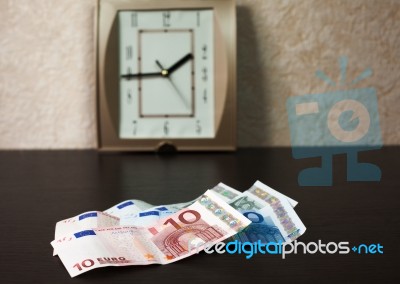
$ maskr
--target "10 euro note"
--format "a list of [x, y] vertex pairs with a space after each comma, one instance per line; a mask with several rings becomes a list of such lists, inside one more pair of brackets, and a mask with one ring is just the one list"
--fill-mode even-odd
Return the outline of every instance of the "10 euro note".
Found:
[[156, 223], [157, 221], [177, 212], [178, 211], [194, 203], [197, 199], [192, 201], [183, 203], [164, 205], [155, 206], [146, 210], [141, 211], [134, 215], [125, 216], [120, 219], [120, 226], [142, 226], [146, 227]]
[[126, 217], [120, 219], [120, 225], [123, 226], [132, 226], [147, 227], [156, 223], [160, 220], [179, 211], [180, 210], [171, 210], [165, 206], [161, 206], [161, 207], [154, 208], [147, 210], [141, 212], [137, 214], [132, 216]]
[[[131, 216], [154, 206], [152, 205], [140, 200], [127, 200], [122, 202], [121, 202], [110, 208], [102, 212], [100, 211], [92, 211], [86, 212], [70, 218], [60, 221], [56, 223], [55, 234], [54, 239], [57, 240], [61, 238], [65, 238], [71, 233], [88, 229], [108, 227], [120, 225], [120, 218], [126, 218], [126, 216]], [[56, 249], [54, 250], [52, 255], [57, 255]]]
[[[62, 238], [74, 232], [86, 230], [86, 229], [101, 228], [113, 226], [150, 226], [166, 216], [170, 215], [194, 203], [197, 199], [188, 202], [173, 204], [155, 206], [140, 200], [125, 200], [102, 212], [98, 211], [91, 211], [80, 214], [74, 217], [57, 222], [55, 230], [55, 240]], [[212, 189], [220, 198], [227, 202], [240, 194], [240, 192], [222, 183], [221, 183]], [[57, 255], [55, 251], [53, 255]]]
[[177, 261], [196, 253], [189, 248], [195, 247], [202, 251], [205, 245], [222, 241], [234, 235], [249, 225], [250, 221], [239, 212], [220, 199], [216, 193], [209, 190], [198, 199], [195, 203], [171, 215], [148, 227], [114, 227], [86, 230], [72, 234], [63, 241], [54, 240], [51, 244], [57, 251], [59, 256], [71, 277], [81, 274], [95, 268], [110, 266], [116, 266], [157, 264], [165, 264]]
[[[149, 226], [164, 218], [169, 215], [173, 214], [182, 209], [192, 204], [197, 200], [201, 199], [201, 196], [191, 201], [182, 203], [156, 206], [140, 212], [134, 215], [128, 215], [120, 218], [120, 226]], [[222, 183], [219, 184], [211, 189], [210, 190], [217, 194], [218, 197], [227, 203], [234, 198], [242, 193]]]
[[126, 216], [129, 216], [134, 215], [141, 211], [146, 210], [153, 207], [155, 205], [152, 205], [146, 202], [139, 200], [135, 200], [131, 199], [133, 200], [127, 200], [117, 204], [110, 208], [104, 211], [104, 213], [120, 218], [122, 218]]
[[[91, 211], [80, 214], [74, 217], [63, 220], [56, 223], [55, 234], [55, 240], [59, 241], [68, 238], [66, 237], [75, 232], [93, 228], [98, 228], [116, 226], [121, 222], [119, 218], [100, 211]], [[57, 252], [54, 248], [53, 256], [57, 255]]]

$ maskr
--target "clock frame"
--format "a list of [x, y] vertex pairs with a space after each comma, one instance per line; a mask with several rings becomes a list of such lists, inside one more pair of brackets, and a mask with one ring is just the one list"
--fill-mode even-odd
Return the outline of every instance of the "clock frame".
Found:
[[[167, 149], [175, 149], [179, 151], [232, 151], [236, 149], [236, 9], [234, 0], [194, 0], [190, 1], [180, 0], [98, 0], [96, 23], [96, 57], [98, 144], [98, 149], [106, 151], [151, 151]], [[119, 137], [119, 93], [120, 83], [119, 60], [118, 17], [118, 11], [155, 11], [188, 10], [212, 9], [214, 13], [214, 107], [214, 120], [215, 138], [182, 138], [132, 139], [123, 139]]]

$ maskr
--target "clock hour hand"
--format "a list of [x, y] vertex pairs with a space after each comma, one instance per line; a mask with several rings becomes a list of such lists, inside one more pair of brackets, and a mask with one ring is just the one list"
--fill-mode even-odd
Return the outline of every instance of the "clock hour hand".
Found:
[[163, 76], [161, 72], [155, 72], [153, 73], [144, 73], [128, 74], [121, 75], [121, 78], [128, 79], [140, 78], [147, 77], [156, 77]]
[[194, 56], [190, 53], [186, 55], [179, 60], [169, 68], [167, 70], [168, 73], [166, 74], [168, 75], [170, 74], [180, 67], [188, 61], [192, 59], [193, 57]]

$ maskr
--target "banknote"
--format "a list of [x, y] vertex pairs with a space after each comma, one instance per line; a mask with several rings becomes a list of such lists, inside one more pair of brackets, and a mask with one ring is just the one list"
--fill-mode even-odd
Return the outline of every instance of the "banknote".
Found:
[[240, 212], [247, 218], [251, 221], [251, 224], [242, 231], [232, 237], [237, 240], [243, 243], [248, 242], [254, 243], [259, 241], [263, 244], [273, 242], [277, 243], [281, 242], [282, 243], [289, 242], [292, 240], [286, 236], [285, 231], [283, 227], [270, 207], [265, 207], [259, 210], [248, 210]]
[[104, 211], [106, 213], [114, 216], [120, 218], [125, 216], [134, 215], [144, 210], [154, 207], [154, 205], [152, 205], [143, 201], [139, 200], [126, 200]]
[[[211, 189], [214, 191], [219, 194], [221, 198], [228, 202], [228, 203], [239, 195], [241, 194], [241, 192], [223, 183], [219, 183], [218, 185]], [[282, 199], [284, 198], [287, 199], [291, 206], [294, 207], [298, 204], [298, 202], [287, 196], [275, 190], [259, 181], [256, 181], [254, 185], [252, 186], [256, 186], [261, 187], [268, 192]]]
[[263, 183], [257, 180], [249, 190], [250, 190], [254, 188], [260, 188], [264, 191], [280, 199], [287, 199], [291, 206], [294, 208], [298, 203], [297, 201], [275, 190]]
[[278, 222], [283, 230], [282, 232], [285, 239], [293, 241], [305, 232], [306, 228], [290, 204], [287, 198], [275, 191], [271, 191], [270, 188], [257, 181], [251, 188], [235, 198], [229, 203], [232, 207], [239, 211], [260, 210], [265, 207], [273, 209], [270, 212]]
[[[86, 212], [81, 214], [74, 217], [63, 220], [56, 223], [55, 234], [54, 239], [59, 239], [72, 233], [75, 232], [91, 228], [96, 228], [116, 226], [121, 222], [119, 218], [100, 211], [92, 211]], [[57, 250], [53, 250], [53, 255], [57, 255]]]
[[[80, 214], [74, 217], [63, 220], [56, 223], [55, 234], [55, 239], [59, 239], [61, 237], [77, 231], [82, 230], [94, 228], [100, 228], [105, 227], [116, 226], [120, 224], [120, 218], [123, 217], [134, 215], [146, 209], [154, 207], [154, 205], [149, 204], [140, 200], [127, 200], [122, 202], [121, 202], [103, 212], [99, 211], [95, 211], [87, 212]], [[53, 255], [56, 255], [55, 251]]]
[[71, 277], [81, 274], [95, 268], [109, 266], [143, 265], [156, 263], [165, 264], [173, 262], [189, 256], [197, 252], [188, 249], [194, 245], [201, 250], [203, 245], [222, 241], [242, 230], [251, 223], [248, 219], [225, 202], [213, 191], [207, 190], [196, 202], [181, 210], [160, 220], [155, 224], [149, 227], [126, 227], [118, 226], [80, 231], [66, 236], [64, 240], [54, 240], [51, 244], [57, 251], [59, 256]]
[[155, 223], [161, 219], [167, 216], [177, 212], [182, 209], [194, 203], [198, 199], [196, 198], [195, 200], [188, 202], [173, 204], [165, 205], [161, 205], [155, 206], [146, 210], [141, 211], [134, 215], [128, 215], [120, 218], [120, 226], [148, 226]]
[[[172, 214], [193, 203], [196, 200], [188, 202], [166, 205], [155, 206], [140, 200], [126, 200], [102, 212], [98, 211], [87, 212], [65, 220], [60, 221], [56, 224], [55, 235], [55, 239], [58, 239], [71, 233], [80, 230], [108, 227], [110, 226], [125, 225], [146, 226], [156, 222], [165, 216]], [[56, 255], [56, 251], [54, 251], [52, 255]]]
[[[134, 215], [130, 215], [122, 217], [121, 216], [120, 223], [121, 226], [149, 226], [155, 223], [159, 220], [180, 210], [192, 204], [201, 197], [199, 197], [189, 202], [175, 204], [163, 205], [156, 206], [140, 212]], [[228, 202], [242, 193], [222, 183], [220, 183], [211, 189], [210, 190], [215, 192], [220, 198], [226, 202]]]
[[145, 227], [154, 224], [159, 221], [159, 220], [164, 218], [175, 213], [180, 210], [175, 210], [167, 207], [166, 206], [162, 206], [158, 207], [152, 208], [151, 209], [143, 211], [138, 214], [132, 216], [120, 218], [120, 225], [123, 226], [140, 226]]
[[[103, 212], [96, 211], [83, 213], [75, 217], [60, 221], [56, 224], [55, 239], [59, 239], [69, 233], [87, 229], [100, 228], [119, 225], [124, 226], [149, 226], [155, 223], [161, 219], [178, 211], [186, 207], [195, 202], [198, 198], [191, 201], [182, 203], [155, 206], [140, 200], [127, 200], [119, 203]], [[224, 183], [220, 183], [210, 190], [214, 192], [224, 201], [229, 202], [237, 197], [242, 193]], [[282, 199], [286, 198], [293, 205], [298, 203], [290, 198], [276, 191], [262, 183], [258, 181], [252, 186], [263, 188], [268, 192]], [[53, 254], [56, 255], [56, 250]], [[242, 207], [246, 206], [244, 203]]]
[[[225, 201], [229, 203], [236, 199], [236, 200], [240, 202], [235, 204], [237, 209], [241, 209], [241, 213], [252, 222], [246, 229], [233, 236], [233, 239], [236, 239], [242, 242], [257, 242], [259, 239], [262, 243], [275, 242], [281, 242], [292, 241], [285, 233], [284, 228], [277, 218], [277, 216], [273, 211], [271, 207], [263, 203], [257, 208], [245, 202], [246, 198], [241, 199], [236, 197], [242, 194], [242, 193], [222, 183], [215, 186], [212, 190], [218, 193]], [[282, 200], [286, 199], [293, 208], [299, 203], [288, 196], [280, 193], [259, 181], [256, 181], [254, 185], [248, 190], [250, 191], [255, 187], [264, 189], [267, 193], [272, 194]], [[243, 208], [253, 208], [253, 211], [243, 210]]]
[[55, 239], [57, 238], [70, 233], [88, 228], [99, 227], [107, 227], [119, 225], [119, 218], [100, 211], [89, 211], [91, 212], [86, 212], [78, 215], [74, 217], [63, 220], [56, 223]]
[[222, 199], [226, 202], [228, 202], [232, 200], [236, 197], [241, 194], [241, 192], [223, 183], [219, 183], [218, 185], [211, 189], [213, 191], [217, 193], [221, 199]]

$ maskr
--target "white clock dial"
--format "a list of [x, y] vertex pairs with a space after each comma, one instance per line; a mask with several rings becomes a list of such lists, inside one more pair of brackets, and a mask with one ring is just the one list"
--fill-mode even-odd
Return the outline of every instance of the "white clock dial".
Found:
[[[168, 77], [162, 76], [139, 80], [140, 112], [141, 117], [178, 116], [185, 116], [189, 117], [194, 115], [194, 96], [195, 86], [194, 77], [195, 73], [194, 66], [194, 60], [190, 60], [171, 73]], [[173, 65], [181, 59], [190, 54], [194, 54], [193, 41], [193, 30], [188, 30], [171, 29], [167, 30], [139, 30], [139, 51], [138, 55], [139, 73], [144, 72], [149, 72], [152, 70], [161, 71]]]
[[169, 11], [119, 11], [120, 81], [120, 122], [119, 137], [127, 139], [188, 138], [215, 138], [214, 119], [214, 73], [213, 10], [171, 10]]

